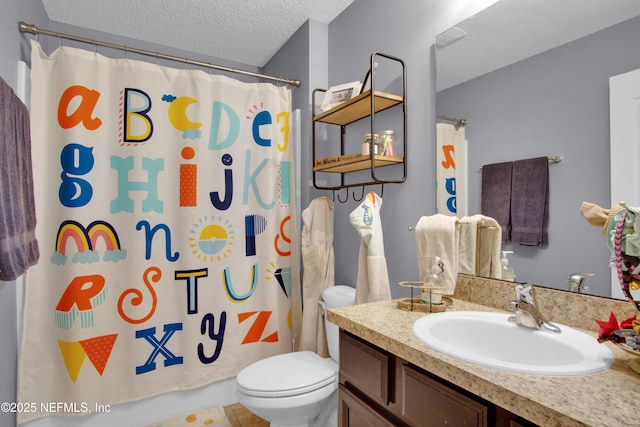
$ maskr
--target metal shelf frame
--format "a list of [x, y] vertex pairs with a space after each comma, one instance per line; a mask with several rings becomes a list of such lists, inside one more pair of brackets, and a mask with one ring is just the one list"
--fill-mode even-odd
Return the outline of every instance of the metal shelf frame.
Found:
[[[312, 151], [313, 185], [315, 189], [334, 191], [346, 188], [359, 187], [363, 188], [363, 196], [358, 199], [353, 195], [354, 199], [358, 200], [364, 197], [364, 187], [370, 185], [382, 185], [382, 192], [386, 183], [405, 183], [407, 176], [407, 143], [408, 139], [407, 130], [407, 99], [406, 66], [403, 60], [394, 56], [378, 52], [373, 52], [370, 57], [370, 70], [374, 70], [374, 66], [378, 57], [397, 63], [402, 67], [402, 96], [381, 92], [375, 90], [375, 72], [369, 72], [370, 85], [371, 89], [327, 111], [313, 116], [312, 131]], [[316, 125], [322, 123], [340, 126], [340, 156], [345, 155], [346, 146], [345, 141], [346, 127], [350, 124], [369, 117], [371, 133], [375, 133], [375, 119], [376, 113], [395, 107], [400, 105], [402, 109], [403, 134], [402, 145], [404, 158], [387, 157], [374, 154], [373, 146], [370, 147], [369, 155], [360, 156], [346, 155], [352, 158], [344, 162], [349, 165], [337, 167], [335, 164], [324, 168], [316, 165]], [[403, 172], [402, 177], [395, 179], [382, 179], [375, 174], [378, 167], [402, 164]], [[371, 180], [363, 182], [345, 183], [345, 173], [369, 169]], [[318, 185], [317, 173], [340, 173], [340, 185]], [[327, 89], [316, 88], [312, 93], [312, 111], [316, 112], [316, 94], [327, 92]]]

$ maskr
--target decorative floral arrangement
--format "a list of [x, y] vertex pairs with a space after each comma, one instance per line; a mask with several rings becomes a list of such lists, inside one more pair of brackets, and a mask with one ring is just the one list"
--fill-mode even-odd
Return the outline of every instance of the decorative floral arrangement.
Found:
[[[604, 211], [607, 215], [603, 229], [612, 255], [611, 264], [616, 270], [618, 279], [623, 293], [627, 300], [634, 305], [637, 314], [619, 324], [614, 314], [612, 312], [608, 321], [595, 320], [599, 326], [598, 342], [612, 341], [626, 350], [634, 352], [640, 352], [640, 301], [634, 300], [631, 291], [640, 289], [640, 208], [628, 207], [624, 202], [608, 211]], [[594, 225], [594, 217], [586, 215], [583, 209], [583, 215]], [[595, 205], [590, 205], [590, 211], [593, 215]]]
[[612, 312], [608, 321], [595, 320], [599, 326], [598, 342], [612, 341], [612, 342], [625, 345], [631, 350], [636, 351], [640, 351], [640, 321], [637, 320], [635, 316], [625, 320], [619, 324], [615, 316]]

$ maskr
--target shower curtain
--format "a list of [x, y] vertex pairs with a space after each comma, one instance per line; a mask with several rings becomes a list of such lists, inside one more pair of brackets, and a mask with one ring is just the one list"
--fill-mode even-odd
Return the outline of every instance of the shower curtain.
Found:
[[466, 147], [465, 128], [460, 126], [457, 130], [454, 125], [443, 123], [437, 123], [436, 184], [436, 213], [461, 217], [467, 216], [467, 192], [466, 159], [467, 151]]
[[61, 46], [48, 57], [35, 41], [32, 45], [32, 131], [38, 237], [42, 253], [40, 261], [29, 273], [26, 286], [23, 339], [19, 367], [19, 401], [37, 403], [19, 415], [19, 423], [50, 415], [81, 415], [113, 405], [176, 390], [189, 389], [236, 375], [242, 368], [259, 359], [292, 350], [298, 336], [300, 313], [298, 249], [292, 148], [290, 142], [291, 90], [265, 83], [245, 83], [201, 71], [170, 68], [128, 59], [109, 59], [93, 52]]

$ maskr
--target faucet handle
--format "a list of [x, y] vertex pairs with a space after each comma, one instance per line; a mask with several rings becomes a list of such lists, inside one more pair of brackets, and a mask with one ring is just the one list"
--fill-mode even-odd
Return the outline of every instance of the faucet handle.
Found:
[[515, 289], [517, 297], [517, 301], [521, 303], [527, 303], [535, 306], [534, 299], [535, 301], [534, 289], [532, 285], [524, 284], [519, 284], [515, 286]]

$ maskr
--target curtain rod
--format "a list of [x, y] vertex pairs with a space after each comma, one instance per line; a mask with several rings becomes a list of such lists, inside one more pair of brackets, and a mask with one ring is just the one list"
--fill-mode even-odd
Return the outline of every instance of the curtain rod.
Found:
[[300, 80], [277, 77], [262, 74], [209, 63], [202, 62], [146, 50], [139, 49], [130, 47], [72, 35], [52, 31], [40, 28], [34, 25], [21, 22], [19, 24], [19, 31], [23, 33], [28, 33], [36, 35], [43, 34], [90, 44], [122, 50], [139, 54], [198, 66], [239, 74], [251, 76], [286, 83], [295, 87], [300, 87], [301, 83]]
[[452, 122], [456, 122], [459, 126], [466, 126], [467, 122], [467, 119], [460, 119], [446, 116], [442, 115], [437, 115], [436, 117], [439, 119]]

